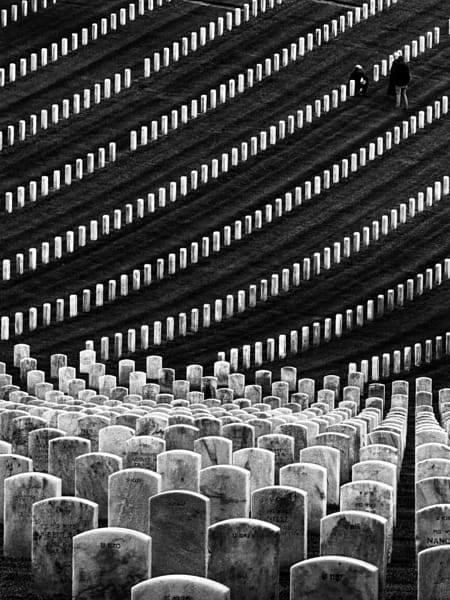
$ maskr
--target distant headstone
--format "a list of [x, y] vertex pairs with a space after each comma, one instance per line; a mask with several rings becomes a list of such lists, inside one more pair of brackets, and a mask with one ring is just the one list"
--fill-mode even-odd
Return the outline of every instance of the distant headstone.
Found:
[[258, 447], [264, 449], [271, 451], [275, 454], [275, 483], [278, 484], [279, 480], [279, 474], [281, 468], [294, 462], [294, 440], [291, 436], [280, 434], [270, 434], [259, 438], [258, 439]]
[[77, 457], [90, 452], [90, 441], [79, 437], [66, 436], [50, 440], [48, 447], [49, 467], [49, 473], [60, 478], [62, 483], [62, 494], [65, 496], [73, 496], [75, 493], [75, 461]]
[[87, 499], [97, 503], [99, 511], [98, 516], [100, 521], [105, 521], [108, 516], [108, 480], [109, 476], [122, 468], [122, 459], [118, 456], [106, 453], [97, 452], [82, 455], [76, 458], [75, 463], [75, 496]]
[[133, 437], [135, 433], [133, 429], [120, 425], [112, 425], [99, 429], [99, 452], [103, 452], [117, 455], [123, 459], [126, 454], [126, 444], [129, 439]]
[[275, 479], [275, 454], [269, 450], [261, 448], [246, 448], [233, 453], [233, 464], [250, 472], [250, 493], [258, 489], [274, 485]]
[[232, 464], [232, 444], [231, 440], [217, 436], [208, 436], [206, 437], [202, 437], [194, 441], [194, 452], [200, 454], [201, 458], [201, 469], [222, 464]]
[[183, 490], [199, 492], [199, 482], [201, 463], [201, 456], [197, 453], [184, 450], [173, 450], [160, 453], [157, 457], [157, 471], [161, 476], [162, 480], [161, 491], [168, 491], [181, 489]]
[[328, 505], [339, 506], [340, 480], [340, 455], [339, 450], [326, 446], [311, 446], [300, 451], [300, 462], [312, 463], [320, 466], [326, 469], [327, 479], [327, 501]]
[[166, 450], [165, 441], [157, 437], [147, 436], [137, 436], [129, 438], [126, 443], [125, 449], [124, 468], [135, 468], [148, 469], [156, 472], [157, 466], [157, 455]]

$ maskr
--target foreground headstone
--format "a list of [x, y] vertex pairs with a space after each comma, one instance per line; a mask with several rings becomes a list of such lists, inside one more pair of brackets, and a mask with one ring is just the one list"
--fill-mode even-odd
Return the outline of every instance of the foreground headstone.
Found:
[[310, 463], [296, 463], [283, 467], [280, 471], [280, 484], [284, 486], [290, 486], [301, 489], [307, 493], [308, 532], [319, 534], [320, 530], [320, 520], [326, 515], [327, 491], [327, 476], [326, 469], [318, 465]]
[[321, 522], [320, 543], [320, 555], [340, 555], [365, 561], [376, 566], [379, 572], [379, 589], [383, 591], [386, 576], [387, 554], [387, 520], [380, 516], [359, 511], [342, 511], [324, 517]]
[[73, 537], [73, 577], [72, 600], [122, 600], [130, 597], [131, 587], [151, 576], [151, 538], [143, 533], [123, 528], [103, 528], [82, 533]]
[[444, 600], [450, 596], [450, 580], [448, 576], [448, 568], [450, 561], [450, 545], [441, 545], [421, 551], [418, 555], [418, 600]]
[[310, 600], [330, 600], [340, 598], [347, 600], [378, 600], [378, 569], [373, 565], [360, 560], [338, 556], [325, 556], [306, 560], [295, 565], [291, 568], [290, 593], [291, 600], [301, 599]]
[[53, 497], [61, 496], [61, 480], [51, 475], [36, 473], [22, 473], [5, 479], [4, 490], [4, 555], [9, 557], [31, 559], [32, 543], [32, 507], [35, 502]]
[[148, 503], [150, 498], [160, 492], [161, 486], [161, 476], [154, 472], [139, 468], [131, 468], [118, 471], [109, 476], [108, 485], [108, 527], [121, 527], [135, 530], [148, 534], [149, 529], [148, 512]]
[[72, 537], [85, 531], [97, 528], [98, 524], [98, 508], [96, 504], [87, 500], [70, 497], [60, 497], [40, 501], [34, 504], [32, 510], [32, 568], [33, 578], [37, 591], [44, 595], [52, 597], [70, 597], [72, 589]]
[[208, 498], [198, 493], [182, 491], [172, 491], [159, 494], [152, 497], [149, 503], [149, 512], [150, 534], [154, 548], [159, 550], [153, 552], [152, 559], [152, 574], [156, 576], [174, 574], [196, 575], [202, 577], [206, 576], [207, 560], [207, 535], [210, 522], [210, 502]]
[[122, 461], [120, 457], [111, 454], [98, 452], [85, 454], [80, 456], [75, 459], [75, 495], [92, 501], [98, 503], [98, 517], [101, 522], [108, 518], [108, 479], [111, 474], [122, 469]]
[[230, 600], [278, 600], [279, 558], [280, 531], [278, 527], [255, 519], [231, 519], [212, 525], [209, 529], [208, 540], [209, 550], [208, 577], [225, 585], [230, 588]]
[[4, 520], [4, 482], [6, 478], [19, 474], [33, 471], [33, 463], [31, 459], [23, 456], [12, 454], [1, 454], [0, 457], [0, 523], [3, 524]]
[[450, 504], [437, 504], [425, 507], [416, 512], [416, 551], [419, 552], [431, 547], [450, 544]]
[[230, 600], [230, 593], [229, 588], [219, 583], [206, 578], [186, 575], [168, 575], [166, 576], [156, 577], [138, 584], [132, 588], [131, 600], [174, 600], [180, 600], [184, 598], [191, 600]]
[[251, 494], [251, 514], [252, 518], [272, 523], [280, 528], [280, 570], [287, 570], [295, 563], [306, 558], [307, 554], [307, 494], [301, 490], [287, 486], [275, 486], [258, 489]]
[[441, 504], [450, 503], [450, 477], [430, 477], [417, 482], [415, 486], [415, 507], [416, 511], [428, 506], [436, 504]]
[[250, 509], [250, 475], [248, 471], [239, 467], [228, 465], [221, 465], [200, 470], [200, 492], [210, 499], [210, 522], [213, 524], [223, 520], [241, 517], [248, 517]]

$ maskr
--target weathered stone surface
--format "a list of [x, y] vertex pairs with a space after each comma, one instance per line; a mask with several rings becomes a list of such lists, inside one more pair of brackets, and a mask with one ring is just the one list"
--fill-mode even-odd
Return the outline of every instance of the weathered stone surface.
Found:
[[203, 469], [200, 473], [200, 492], [210, 499], [210, 521], [212, 524], [222, 520], [249, 516], [250, 508], [250, 475], [248, 471], [239, 467], [228, 465], [219, 465]]
[[164, 437], [166, 444], [167, 451], [174, 450], [181, 450], [194, 451], [194, 443], [197, 438], [198, 440], [199, 432], [197, 428], [190, 425], [169, 425], [164, 431]]
[[122, 527], [148, 534], [149, 529], [148, 510], [149, 499], [161, 491], [161, 476], [154, 472], [139, 468], [129, 468], [115, 472], [109, 476], [108, 485], [108, 527]]
[[415, 486], [415, 507], [416, 511], [435, 504], [445, 504], [450, 503], [450, 477], [433, 477], [419, 480]]
[[61, 496], [61, 480], [54, 476], [38, 473], [21, 473], [7, 478], [4, 483], [4, 555], [9, 557], [31, 559], [32, 541], [32, 507], [34, 503], [47, 498]]
[[[97, 452], [99, 448], [99, 434], [100, 430], [110, 425], [110, 419], [104, 416], [98, 415], [79, 416], [79, 417], [76, 423], [75, 433], [73, 435], [87, 439], [91, 442], [91, 452]], [[69, 435], [72, 435], [68, 432]]]
[[164, 438], [164, 430], [168, 427], [169, 421], [168, 416], [161, 413], [152, 413], [152, 414], [145, 416], [139, 418], [136, 422], [136, 436], [147, 435], [151, 435], [149, 436]]
[[184, 450], [174, 450], [161, 453], [157, 457], [157, 471], [162, 477], [161, 491], [168, 491], [180, 489], [196, 492], [199, 492], [199, 482], [201, 463], [201, 456], [197, 453]]
[[345, 600], [378, 600], [378, 570], [375, 566], [360, 560], [339, 556], [325, 556], [306, 560], [295, 565], [291, 570], [290, 599], [319, 600], [345, 598]]
[[72, 585], [72, 537], [85, 531], [96, 528], [98, 524], [98, 508], [96, 504], [87, 500], [71, 497], [61, 497], [42, 500], [34, 504], [32, 508], [32, 571], [35, 588], [42, 594], [51, 597], [71, 597]]
[[36, 416], [20, 416], [13, 419], [11, 426], [11, 435], [10, 439], [13, 447], [13, 453], [25, 456], [29, 456], [28, 441], [28, 435], [31, 431], [44, 428], [48, 426], [48, 421]]
[[46, 473], [48, 472], [49, 444], [50, 440], [60, 437], [64, 437], [65, 433], [63, 430], [52, 428], [44, 428], [31, 431], [28, 435], [28, 443], [29, 455], [33, 462], [33, 471]]
[[342, 511], [324, 517], [321, 522], [320, 539], [320, 554], [343, 556], [359, 559], [374, 565], [379, 569], [379, 590], [383, 590], [385, 585], [387, 562], [387, 520], [382, 516], [359, 511]]
[[152, 436], [136, 436], [128, 439], [126, 443], [125, 449], [124, 468], [137, 468], [148, 469], [156, 472], [157, 468], [157, 455], [165, 451], [165, 442], [160, 438]]
[[233, 452], [246, 448], [251, 448], [255, 446], [255, 429], [250, 425], [242, 423], [236, 423], [234, 424], [224, 425], [222, 429], [222, 435], [226, 438], [232, 441]]
[[85, 532], [77, 535], [73, 539], [73, 600], [122, 600], [130, 597], [131, 587], [151, 576], [151, 538], [143, 533], [123, 528], [103, 528]]
[[441, 545], [421, 551], [418, 555], [418, 600], [446, 600], [450, 595], [450, 580], [448, 576], [448, 567], [450, 560], [450, 545]]
[[273, 486], [259, 489], [253, 492], [251, 496], [251, 514], [252, 518], [271, 523], [280, 528], [280, 570], [288, 570], [295, 563], [305, 559], [307, 555], [307, 493], [294, 487], [284, 486]]
[[438, 458], [430, 458], [417, 462], [416, 463], [415, 471], [415, 476], [416, 482], [430, 477], [450, 477], [450, 459]]
[[147, 600], [150, 598], [153, 600], [180, 600], [187, 597], [191, 600], [230, 600], [230, 593], [229, 588], [217, 582], [201, 577], [182, 575], [168, 575], [166, 576], [156, 577], [138, 584], [132, 588], [131, 600]]
[[293, 437], [281, 434], [269, 434], [258, 438], [258, 448], [269, 450], [275, 454], [275, 483], [278, 484], [280, 475], [279, 474], [281, 468], [294, 462], [294, 439]]
[[135, 433], [133, 429], [120, 425], [112, 425], [99, 429], [99, 452], [103, 452], [117, 455], [124, 459], [126, 452], [126, 444], [129, 439], [133, 437]]
[[393, 491], [393, 510], [394, 526], [396, 522], [397, 492], [397, 470], [395, 466], [391, 464], [388, 464], [384, 461], [373, 460], [369, 461], [365, 461], [354, 464], [352, 468], [352, 481], [365, 480], [369, 480], [378, 481], [386, 484], [392, 487]]
[[307, 493], [307, 509], [308, 519], [307, 523], [309, 531], [316, 534], [320, 533], [320, 519], [326, 515], [327, 491], [327, 476], [326, 469], [316, 464], [308, 463], [296, 463], [283, 467], [280, 471], [280, 484], [284, 486], [289, 486], [301, 489]]
[[152, 574], [156, 576], [174, 574], [198, 575], [202, 577], [206, 576], [207, 560], [207, 536], [210, 523], [210, 499], [198, 493], [182, 491], [173, 491], [171, 492], [164, 492], [150, 498], [149, 507], [150, 534], [154, 547], [159, 550], [153, 553], [152, 562]]
[[50, 440], [48, 447], [49, 465], [49, 473], [60, 478], [62, 483], [62, 495], [73, 496], [75, 493], [75, 461], [77, 457], [90, 452], [90, 441], [79, 437], [66, 436]]
[[194, 451], [201, 455], [201, 469], [222, 464], [231, 464], [232, 460], [232, 444], [231, 440], [217, 436], [209, 436], [197, 439], [194, 443]]
[[92, 501], [98, 503], [98, 517], [100, 521], [105, 521], [108, 517], [108, 479], [111, 474], [122, 469], [122, 459], [118, 456], [106, 453], [97, 452], [81, 455], [75, 459], [75, 495]]
[[238, 519], [226, 520], [209, 527], [209, 550], [208, 577], [229, 587], [231, 600], [276, 600], [278, 596], [280, 529], [274, 525], [254, 519]]
[[339, 450], [340, 454], [340, 477], [341, 485], [349, 481], [350, 479], [350, 470], [351, 466], [350, 459], [350, 440], [349, 436], [339, 433], [330, 433], [318, 434], [313, 440], [311, 445], [319, 445], [328, 446]]
[[339, 505], [340, 484], [340, 451], [334, 448], [326, 446], [311, 446], [300, 451], [300, 462], [310, 463], [318, 465], [326, 469], [327, 483], [327, 504], [335, 506]]
[[431, 547], [450, 544], [450, 503], [446, 504], [436, 504], [422, 508], [416, 512], [416, 551], [419, 552]]
[[250, 472], [250, 492], [269, 486], [274, 485], [275, 479], [275, 455], [272, 451], [261, 448], [246, 448], [233, 453], [233, 465], [246, 469]]
[[19, 474], [33, 471], [33, 464], [32, 459], [18, 455], [12, 454], [1, 454], [0, 457], [0, 523], [4, 523], [4, 482], [6, 478]]

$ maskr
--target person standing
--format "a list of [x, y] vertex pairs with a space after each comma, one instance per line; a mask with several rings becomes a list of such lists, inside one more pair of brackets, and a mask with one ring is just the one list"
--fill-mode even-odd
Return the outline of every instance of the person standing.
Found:
[[409, 67], [405, 62], [402, 55], [397, 58], [397, 59], [392, 66], [390, 76], [395, 87], [395, 107], [399, 109], [402, 103], [403, 103], [405, 109], [408, 109], [407, 89], [411, 79], [411, 75]]

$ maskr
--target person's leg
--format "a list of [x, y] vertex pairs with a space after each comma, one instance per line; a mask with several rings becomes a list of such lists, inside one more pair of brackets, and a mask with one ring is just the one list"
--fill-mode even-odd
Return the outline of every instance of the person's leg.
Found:
[[362, 96], [366, 96], [368, 87], [368, 82], [362, 84], [361, 89], [361, 94]]
[[406, 90], [407, 92], [407, 86], [403, 86], [405, 87], [402, 87], [402, 97], [405, 109], [408, 109], [408, 100]]
[[401, 87], [396, 85], [395, 88], [395, 107], [398, 108], [400, 107], [401, 97]]

